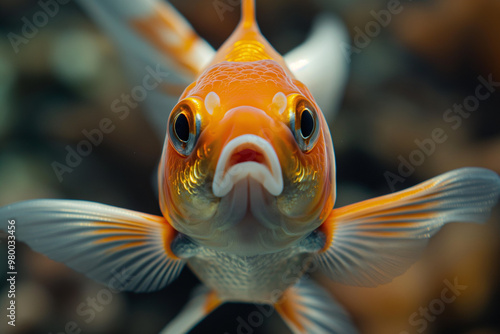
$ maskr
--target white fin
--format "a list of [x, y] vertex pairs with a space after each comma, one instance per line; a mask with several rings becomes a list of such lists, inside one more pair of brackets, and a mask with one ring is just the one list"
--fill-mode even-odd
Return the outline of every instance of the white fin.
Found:
[[308, 279], [302, 279], [299, 283], [287, 290], [280, 301], [274, 306], [285, 322], [295, 334], [355, 334], [357, 331], [350, 321], [349, 317], [342, 307], [330, 296], [329, 292]]
[[46, 255], [53, 260], [61, 262], [99, 282], [112, 286], [117, 274], [122, 277], [118, 290], [142, 292], [159, 290], [167, 285], [178, 276], [186, 261], [173, 257], [168, 247], [175, 232], [164, 218], [91, 202], [66, 200], [33, 200], [17, 203], [0, 208], [0, 228], [6, 230], [7, 220], [15, 219], [16, 237], [27, 244], [34, 250]]
[[284, 59], [289, 67], [296, 77], [308, 87], [325, 116], [328, 121], [332, 120], [336, 114], [341, 102], [348, 76], [349, 68], [349, 62], [344, 53], [342, 47], [349, 44], [349, 35], [344, 25], [341, 20], [330, 15], [322, 15], [317, 18], [310, 35], [305, 42], [285, 55]]
[[183, 309], [179, 315], [174, 318], [159, 334], [177, 334], [188, 333], [191, 329], [211, 312], [221, 305], [221, 303], [217, 298], [214, 293], [204, 286], [199, 286], [194, 292], [190, 301]]
[[389, 282], [406, 271], [416, 260], [429, 239], [446, 223], [455, 222], [472, 222], [481, 223], [487, 220], [493, 206], [497, 203], [500, 193], [500, 177], [490, 170], [479, 168], [462, 168], [441, 175], [406, 190], [334, 209], [327, 220], [320, 228], [327, 236], [327, 248], [314, 257], [331, 280], [351, 285], [372, 286]]
[[[150, 68], [161, 73], [162, 83], [150, 94], [146, 100], [148, 115], [152, 124], [156, 127], [159, 136], [164, 137], [169, 113], [174, 106], [183, 90], [191, 83], [212, 59], [215, 54], [214, 49], [204, 40], [197, 35], [186, 20], [168, 2], [157, 0], [79, 0], [79, 3], [104, 30], [118, 47], [125, 62], [128, 71], [132, 78], [132, 86], [140, 85], [148, 73], [146, 69]], [[140, 30], [137, 25], [139, 21], [148, 29]]]

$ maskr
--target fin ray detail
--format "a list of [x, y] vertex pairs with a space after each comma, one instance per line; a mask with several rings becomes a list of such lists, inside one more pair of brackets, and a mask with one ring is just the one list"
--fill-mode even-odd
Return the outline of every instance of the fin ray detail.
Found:
[[428, 241], [444, 224], [452, 222], [484, 222], [488, 219], [491, 208], [497, 203], [500, 193], [500, 179], [496, 173], [482, 168], [463, 168], [446, 173], [406, 190], [357, 203], [333, 210], [329, 217], [319, 229], [326, 235], [327, 241], [323, 250], [315, 255], [315, 260], [319, 263], [323, 270], [332, 280], [349, 285], [372, 286], [389, 282], [395, 277], [407, 270], [409, 266], [415, 262]]

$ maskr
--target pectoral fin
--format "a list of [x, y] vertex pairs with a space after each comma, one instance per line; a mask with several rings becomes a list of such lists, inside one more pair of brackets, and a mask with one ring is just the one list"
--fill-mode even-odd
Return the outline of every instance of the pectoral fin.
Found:
[[328, 292], [311, 281], [303, 279], [297, 284], [286, 291], [281, 299], [274, 306], [285, 322], [295, 334], [352, 334], [357, 333], [347, 314], [337, 302], [335, 302]]
[[120, 289], [130, 291], [143, 292], [159, 290], [176, 278], [186, 262], [176, 257], [169, 248], [176, 232], [164, 218], [96, 203], [83, 201], [61, 200], [32, 200], [17, 203], [0, 208], [0, 227], [6, 231], [6, 222], [10, 219], [15, 219], [16, 237], [25, 242], [34, 250], [43, 254], [56, 261], [63, 262], [71, 268], [82, 273], [104, 284], [110, 284], [117, 272], [123, 276]]
[[325, 248], [315, 255], [315, 259], [330, 278], [335, 281], [351, 285], [372, 286], [389, 282], [407, 270], [409, 266], [415, 262], [426, 243], [444, 224], [452, 222], [485, 222], [489, 217], [491, 208], [497, 203], [500, 192], [500, 177], [490, 170], [478, 168], [462, 168], [441, 175], [406, 190], [335, 209], [319, 230], [325, 233], [327, 240]]

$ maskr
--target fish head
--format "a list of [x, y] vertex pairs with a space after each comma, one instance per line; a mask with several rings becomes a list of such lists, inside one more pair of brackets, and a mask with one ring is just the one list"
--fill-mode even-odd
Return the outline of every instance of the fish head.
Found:
[[162, 211], [176, 229], [204, 246], [248, 253], [254, 251], [276, 251], [302, 239], [321, 224], [332, 209], [335, 198], [335, 163], [330, 134], [322, 112], [307, 88], [272, 58], [248, 62], [220, 62], [209, 67], [198, 80], [188, 87], [171, 113], [159, 171], [160, 200]]
[[164, 215], [176, 230], [184, 234], [200, 245], [246, 255], [282, 250], [300, 241], [321, 225], [333, 208], [335, 197], [335, 166], [333, 148], [328, 127], [320, 108], [305, 85], [296, 79], [281, 56], [261, 34], [256, 22], [253, 1], [247, 0], [242, 3], [242, 14], [240, 23], [233, 33], [217, 52], [212, 62], [184, 92], [169, 117], [168, 131], [159, 168], [160, 205]]

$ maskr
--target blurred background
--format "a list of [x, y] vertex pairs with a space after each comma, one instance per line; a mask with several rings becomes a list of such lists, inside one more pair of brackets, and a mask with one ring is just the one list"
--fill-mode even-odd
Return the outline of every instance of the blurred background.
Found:
[[[496, 0], [469, 0], [401, 1], [401, 10], [376, 30], [376, 16], [395, 1], [341, 0], [276, 0], [257, 2], [257, 17], [263, 33], [282, 55], [305, 40], [315, 16], [325, 12], [335, 13], [343, 19], [352, 37], [351, 69], [340, 111], [330, 125], [337, 157], [338, 206], [403, 189], [452, 169], [467, 166], [481, 166], [500, 172], [500, 88], [491, 84], [480, 91], [490, 95], [475, 106], [473, 97], [483, 81], [500, 82], [500, 2]], [[111, 116], [110, 103], [130, 89], [125, 72], [113, 44], [73, 2], [61, 6], [60, 12], [27, 43], [19, 44], [19, 53], [15, 52], [7, 36], [12, 32], [20, 35], [24, 17], [30, 18], [41, 9], [36, 0], [0, 0], [0, 180], [0, 205], [33, 198], [57, 198], [89, 200], [160, 215], [152, 180], [162, 147], [139, 106], [109, 134], [60, 182], [52, 167], [53, 162], [64, 163], [67, 144], [74, 148], [84, 137], [82, 131], [98, 128], [101, 118]], [[314, 275], [346, 307], [362, 334], [405, 334], [422, 333], [487, 334], [500, 333], [500, 221], [498, 207], [487, 225], [479, 226], [468, 224], [450, 224], [432, 239], [421, 260], [406, 273], [389, 284], [375, 288], [360, 288], [331, 283], [320, 275]], [[172, 285], [159, 292], [148, 294], [118, 293], [108, 300], [105, 288], [18, 243], [17, 310], [16, 327], [8, 326], [4, 315], [0, 323], [1, 333], [87, 333], [157, 333], [186, 304], [191, 289], [199, 283], [187, 269]], [[226, 13], [222, 22], [216, 13], [213, 0], [170, 1], [214, 47], [218, 47], [229, 35], [239, 19], [239, 7]], [[237, 333], [238, 317], [245, 321], [256, 308], [252, 305], [227, 304], [221, 307], [198, 326], [192, 333]], [[426, 142], [438, 128], [447, 136], [408, 173], [396, 182], [387, 175], [397, 175], [403, 161], [415, 160], [420, 149], [416, 142]], [[3, 315], [7, 304], [5, 236], [0, 238], [0, 307]], [[250, 333], [290, 333], [282, 321], [274, 314]], [[442, 292], [456, 282], [462, 287], [453, 302], [443, 303]], [[465, 102], [467, 109], [461, 114], [447, 111]]]

